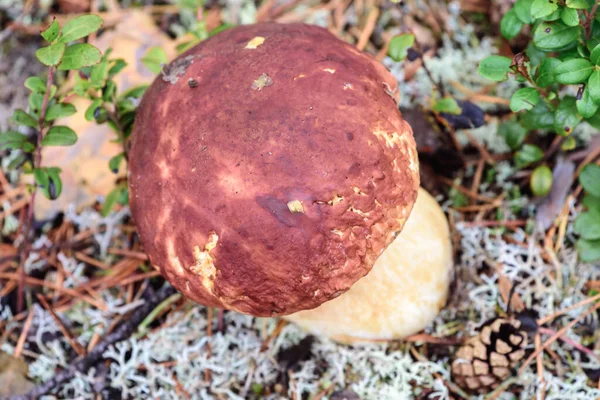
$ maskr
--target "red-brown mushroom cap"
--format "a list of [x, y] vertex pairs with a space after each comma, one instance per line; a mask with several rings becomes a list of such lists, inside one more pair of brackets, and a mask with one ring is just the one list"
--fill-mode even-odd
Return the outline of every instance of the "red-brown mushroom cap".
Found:
[[142, 243], [151, 260], [177, 289], [196, 302], [260, 316], [282, 315], [314, 307], [341, 294], [369, 271], [378, 257], [401, 229], [416, 199], [419, 182], [417, 154], [410, 127], [402, 118], [395, 101], [396, 81], [378, 62], [318, 27], [301, 24], [284, 25], [271, 23], [232, 28], [206, 40], [173, 61], [147, 90], [137, 114], [130, 153], [130, 204]]

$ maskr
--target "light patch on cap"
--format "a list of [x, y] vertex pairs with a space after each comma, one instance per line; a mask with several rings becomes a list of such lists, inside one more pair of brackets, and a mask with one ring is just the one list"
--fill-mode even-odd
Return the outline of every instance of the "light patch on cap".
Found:
[[254, 81], [251, 88], [254, 90], [261, 91], [264, 87], [268, 87], [272, 85], [273, 81], [266, 73], [262, 73], [259, 78]]
[[210, 252], [216, 247], [219, 237], [213, 230], [209, 235], [207, 243], [202, 252], [198, 246], [193, 246], [193, 256], [196, 263], [189, 267], [192, 272], [202, 277], [202, 284], [207, 290], [211, 292], [216, 274], [216, 268], [214, 264], [214, 259]]
[[255, 49], [264, 43], [265, 39], [264, 37], [257, 36], [250, 40], [245, 47], [245, 49]]
[[330, 68], [326, 68], [322, 70], [331, 74], [333, 74], [337, 71], [334, 69]]
[[350, 83], [345, 83], [343, 87], [344, 90], [352, 90], [353, 88], [352, 84]]
[[304, 213], [304, 209], [301, 201], [297, 200], [293, 200], [287, 203], [287, 205], [288, 209], [293, 213]]
[[169, 237], [166, 241], [167, 255], [171, 265], [176, 273], [179, 275], [184, 275], [185, 271], [179, 259], [175, 252], [174, 239]]
[[397, 146], [402, 143], [402, 139], [400, 135], [395, 131], [390, 133], [386, 131], [379, 128], [373, 129], [373, 133], [380, 141], [383, 140], [388, 147], [393, 148]]
[[303, 73], [300, 74], [292, 79], [294, 80], [294, 81], [298, 79], [306, 77], [307, 76]]

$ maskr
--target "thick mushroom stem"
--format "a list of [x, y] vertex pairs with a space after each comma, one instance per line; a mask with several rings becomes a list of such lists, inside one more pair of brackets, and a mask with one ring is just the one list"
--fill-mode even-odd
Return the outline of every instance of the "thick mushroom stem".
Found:
[[314, 334], [328, 337], [338, 342], [349, 344], [374, 341], [399, 339], [420, 331], [432, 322], [446, 302], [453, 263], [449, 227], [444, 213], [434, 198], [421, 187], [412, 212], [402, 232], [378, 259], [370, 273], [353, 285], [351, 289], [337, 298], [327, 302], [314, 309], [295, 313], [284, 318], [297, 324], [305, 330]]

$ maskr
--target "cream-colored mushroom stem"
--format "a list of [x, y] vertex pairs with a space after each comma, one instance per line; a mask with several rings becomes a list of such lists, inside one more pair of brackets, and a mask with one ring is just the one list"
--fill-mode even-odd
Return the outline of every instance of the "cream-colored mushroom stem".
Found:
[[434, 198], [421, 187], [415, 205], [402, 232], [378, 259], [370, 273], [353, 285], [350, 290], [334, 300], [329, 301], [314, 309], [295, 313], [284, 318], [297, 324], [303, 329], [316, 335], [325, 336], [342, 343], [353, 344], [363, 342], [398, 339], [411, 335], [425, 328], [436, 316], [446, 303], [453, 263], [449, 227], [444, 213]]

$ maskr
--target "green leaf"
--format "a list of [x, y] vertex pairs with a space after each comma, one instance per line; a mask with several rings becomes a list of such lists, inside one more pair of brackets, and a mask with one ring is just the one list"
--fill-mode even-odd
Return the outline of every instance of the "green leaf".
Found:
[[517, 36], [520, 32], [523, 27], [524, 23], [519, 19], [513, 8], [505, 14], [502, 18], [500, 23], [500, 27], [501, 33], [506, 39], [511, 39]]
[[530, 180], [530, 186], [533, 194], [538, 197], [545, 196], [549, 193], [552, 186], [553, 181], [552, 172], [547, 165], [540, 165], [533, 171]]
[[450, 97], [446, 97], [438, 100], [435, 104], [433, 108], [434, 111], [446, 113], [450, 114], [459, 115], [462, 113], [462, 110], [454, 98]]
[[25, 87], [32, 91], [32, 92], [37, 93], [44, 94], [46, 91], [46, 82], [44, 82], [41, 78], [36, 76], [28, 77], [25, 81]]
[[576, 243], [576, 247], [579, 253], [580, 260], [583, 262], [594, 262], [600, 259], [600, 240], [596, 240], [592, 241], [584, 239], [579, 239]]
[[109, 159], [109, 168], [112, 172], [116, 174], [119, 171], [120, 165], [124, 159], [124, 155], [125, 154], [121, 153]]
[[590, 56], [590, 51], [585, 46], [580, 43], [581, 44], [578, 44], [576, 49], [579, 56], [583, 58], [589, 58]]
[[106, 197], [104, 203], [102, 207], [102, 215], [104, 216], [108, 216], [108, 215], [115, 205], [121, 194], [121, 188], [114, 188]]
[[66, 48], [61, 62], [58, 67], [59, 70], [72, 70], [90, 66], [99, 62], [102, 56], [100, 50], [91, 45], [83, 43], [85, 44], [75, 44]]
[[16, 170], [19, 168], [24, 165], [27, 160], [27, 158], [25, 154], [21, 153], [19, 153], [9, 164], [7, 168], [12, 171], [12, 170]]
[[534, 0], [517, 0], [513, 8], [513, 9], [518, 19], [525, 24], [530, 24], [534, 22], [534, 19], [531, 14], [531, 6]]
[[543, 0], [534, 0], [531, 6], [530, 12], [533, 18], [542, 18], [548, 16], [554, 12], [558, 9], [558, 5], [555, 1]]
[[13, 122], [17, 124], [35, 128], [38, 127], [38, 121], [32, 116], [21, 109], [16, 109], [10, 119]]
[[77, 136], [75, 132], [70, 128], [66, 126], [52, 126], [43, 138], [42, 141], [42, 146], [71, 146], [77, 142]]
[[29, 142], [27, 135], [12, 131], [8, 131], [0, 134], [0, 150], [4, 150], [7, 149], [12, 150], [21, 149], [27, 152], [31, 152], [34, 148], [33, 144]]
[[508, 79], [508, 73], [511, 72], [510, 66], [512, 62], [511, 58], [496, 55], [492, 55], [487, 57], [480, 62], [478, 69], [479, 74], [484, 77], [496, 81], [503, 81]]
[[102, 99], [95, 99], [92, 103], [86, 110], [85, 115], [85, 119], [89, 121], [90, 121], [94, 120], [97, 112], [97, 110], [102, 104]]
[[65, 45], [62, 43], [56, 43], [49, 46], [38, 49], [35, 54], [39, 61], [43, 64], [47, 66], [54, 66], [58, 64], [63, 56], [65, 52]]
[[578, 25], [580, 23], [579, 18], [579, 16], [577, 10], [570, 8], [564, 8], [561, 10], [560, 17], [561, 21], [565, 23], [565, 25], [573, 27]]
[[585, 82], [592, 73], [594, 68], [593, 64], [589, 60], [582, 58], [576, 58], [563, 62], [555, 68], [555, 73], [556, 81], [563, 84], [576, 84]]
[[554, 129], [554, 113], [549, 110], [547, 106], [544, 102], [539, 102], [533, 109], [520, 114], [520, 118], [523, 125], [526, 129], [531, 130], [539, 129], [544, 130]]
[[29, 101], [30, 111], [33, 115], [37, 116], [42, 108], [44, 95], [37, 93], [31, 93], [29, 97]]
[[537, 72], [537, 77], [536, 82], [540, 87], [544, 88], [556, 82], [555, 74], [555, 70], [557, 66], [561, 64], [561, 61], [555, 58], [545, 58], [542, 62]]
[[160, 47], [151, 47], [141, 61], [149, 70], [155, 74], [159, 74], [162, 69], [162, 65], [167, 63], [168, 59], [166, 54], [164, 50]]
[[588, 210], [600, 213], [600, 197], [595, 197], [590, 194], [587, 194], [583, 197], [582, 201], [582, 205], [588, 209]]
[[96, 31], [102, 26], [103, 20], [99, 16], [91, 14], [86, 14], [74, 18], [67, 22], [63, 28], [61, 38], [59, 39], [60, 43], [67, 43], [87, 36]]
[[62, 182], [59, 175], [61, 169], [57, 168], [35, 168], [33, 172], [35, 181], [38, 186], [41, 190], [45, 197], [51, 200], [55, 199], [59, 196], [62, 191]]
[[590, 61], [595, 65], [600, 65], [600, 44], [598, 44], [591, 50], [590, 57]]
[[113, 101], [113, 97], [116, 93], [116, 85], [113, 80], [108, 80], [107, 83], [103, 93], [102, 97], [104, 101], [111, 102]]
[[60, 32], [60, 28], [58, 23], [56, 19], [54, 19], [52, 23], [44, 30], [41, 33], [41, 35], [46, 41], [51, 42], [55, 41], [58, 36]]
[[529, 144], [525, 144], [521, 149], [515, 153], [515, 163], [518, 168], [522, 168], [539, 161], [543, 159], [544, 153], [538, 146]]
[[108, 74], [110, 79], [112, 78], [124, 69], [127, 65], [127, 63], [122, 59], [118, 59], [116, 60], [112, 60], [110, 61], [114, 63], [110, 68]]
[[141, 84], [143, 85], [136, 86], [129, 89], [122, 93], [119, 97], [121, 99], [133, 98], [136, 99], [141, 98], [149, 86], [149, 85], [145, 84]]
[[590, 95], [593, 100], [596, 104], [600, 104], [600, 70], [593, 71], [588, 80], [587, 88], [589, 89]]
[[596, 113], [594, 116], [585, 119], [586, 122], [593, 127], [598, 130], [600, 130], [600, 113]]
[[526, 49], [526, 55], [529, 57], [531, 66], [538, 66], [541, 64], [542, 60], [546, 58], [546, 53], [543, 51], [539, 49], [530, 41]]
[[33, 172], [34, 178], [36, 183], [39, 187], [43, 189], [45, 188], [47, 189], [49, 185], [49, 179], [47, 171], [45, 168], [35, 168]]
[[584, 212], [579, 215], [576, 219], [573, 227], [575, 232], [585, 239], [592, 240], [600, 239], [600, 213], [594, 210], [592, 211]]
[[514, 112], [518, 112], [524, 110], [530, 110], [539, 102], [540, 98], [540, 93], [534, 88], [522, 88], [513, 94], [510, 100], [510, 109]]
[[575, 43], [581, 32], [579, 26], [574, 27], [570, 27], [559, 21], [554, 22], [545, 22], [538, 25], [533, 34], [533, 42], [540, 50], [549, 51], [561, 50]]
[[566, 0], [566, 4], [568, 8], [577, 9], [587, 9], [589, 6], [587, 0]]
[[519, 148], [523, 142], [527, 135], [527, 130], [522, 125], [517, 122], [513, 120], [505, 123], [501, 124], [498, 129], [498, 134], [504, 138], [507, 144], [513, 151]]
[[579, 181], [582, 186], [586, 192], [596, 197], [600, 197], [600, 166], [590, 163], [585, 166], [581, 171], [579, 177]]
[[52, 168], [46, 168], [47, 173], [49, 178], [49, 189], [48, 191], [50, 196], [49, 199], [53, 200], [59, 197], [62, 191], [62, 181], [60, 175], [61, 169], [56, 167]]
[[93, 66], [90, 76], [90, 81], [93, 87], [99, 89], [105, 86], [108, 77], [108, 73], [109, 61], [103, 61]]
[[72, 115], [76, 113], [76, 108], [72, 104], [66, 103], [56, 103], [49, 107], [46, 113], [45, 120], [47, 121], [51, 121], [55, 120], [59, 118], [66, 117]]
[[577, 100], [576, 103], [577, 110], [580, 115], [585, 118], [590, 118], [595, 114], [599, 107], [593, 100], [590, 94], [589, 87], [586, 87], [581, 98], [582, 99]]
[[559, 8], [552, 13], [551, 14], [541, 18], [542, 21], [556, 21], [560, 19], [561, 13], [561, 9]]
[[561, 150], [566, 151], [570, 151], [575, 149], [577, 144], [577, 143], [576, 139], [572, 136], [568, 136], [570, 137], [565, 138], [564, 142], [560, 145]]
[[568, 96], [563, 98], [558, 107], [555, 113], [554, 126], [555, 132], [560, 135], [566, 136], [572, 133], [574, 128], [578, 125], [581, 120], [581, 116], [578, 114], [575, 97]]

